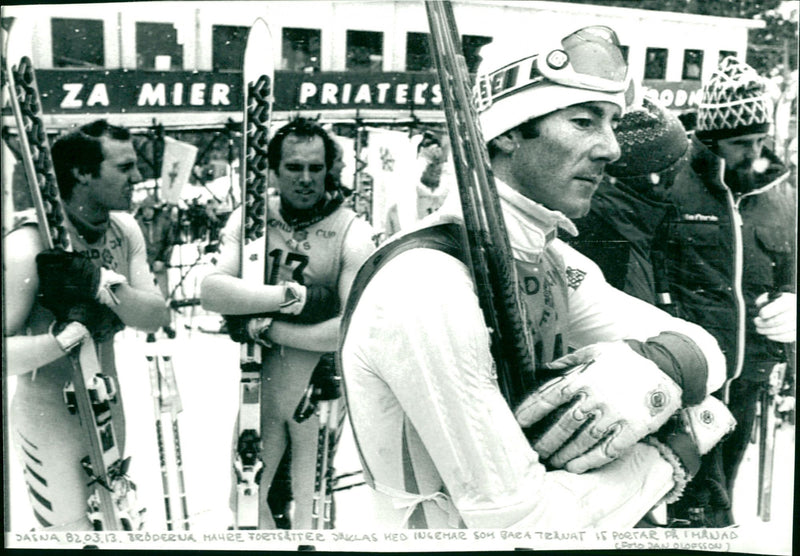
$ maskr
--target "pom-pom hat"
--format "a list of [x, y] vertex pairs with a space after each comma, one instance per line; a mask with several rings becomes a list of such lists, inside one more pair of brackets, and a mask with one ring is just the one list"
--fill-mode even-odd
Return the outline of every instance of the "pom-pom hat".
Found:
[[[624, 111], [631, 98], [631, 83], [627, 76], [627, 65], [622, 55], [616, 35], [609, 27], [593, 26], [580, 29], [559, 40], [543, 40], [527, 57], [510, 56], [507, 51], [499, 54], [494, 60], [487, 58], [481, 66], [476, 80], [475, 97], [484, 139], [488, 141], [526, 121], [575, 104], [597, 101], [607, 101], [618, 105]], [[518, 52], [516, 46], [509, 51]]]
[[768, 131], [772, 120], [771, 104], [765, 81], [753, 68], [733, 57], [726, 57], [720, 63], [718, 68], [703, 86], [702, 97], [698, 108], [696, 134], [700, 140], [715, 140]]
[[606, 166], [606, 172], [611, 176], [626, 182], [634, 180], [651, 184], [670, 182], [681, 161], [686, 159], [689, 146], [689, 141], [685, 129], [676, 115], [649, 99], [644, 98], [641, 106], [630, 110], [623, 115], [616, 130], [616, 136], [622, 154], [617, 161]]

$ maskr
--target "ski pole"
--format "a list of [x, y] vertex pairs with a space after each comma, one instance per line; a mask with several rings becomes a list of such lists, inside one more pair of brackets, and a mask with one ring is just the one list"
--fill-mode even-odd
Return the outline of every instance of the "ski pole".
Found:
[[168, 474], [162, 422], [162, 402], [161, 381], [156, 356], [152, 355], [146, 355], [149, 370], [154, 409], [154, 415], [160, 466], [167, 530], [173, 530], [170, 499]]

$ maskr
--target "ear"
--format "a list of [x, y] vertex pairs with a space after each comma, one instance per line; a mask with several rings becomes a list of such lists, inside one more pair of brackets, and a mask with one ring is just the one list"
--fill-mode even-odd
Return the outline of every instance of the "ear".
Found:
[[513, 152], [519, 148], [519, 139], [516, 130], [510, 130], [493, 139], [496, 148], [505, 154], [510, 156]]
[[71, 168], [71, 172], [77, 184], [83, 184], [87, 183], [90, 177], [90, 172], [84, 172], [78, 167]]

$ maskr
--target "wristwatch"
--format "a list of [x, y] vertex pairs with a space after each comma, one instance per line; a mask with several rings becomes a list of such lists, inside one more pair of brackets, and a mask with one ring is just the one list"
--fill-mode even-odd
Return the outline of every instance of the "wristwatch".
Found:
[[73, 321], [66, 324], [61, 330], [56, 333], [55, 330], [56, 321], [51, 326], [50, 333], [52, 334], [59, 345], [64, 352], [68, 353], [90, 336], [88, 329], [81, 323]]

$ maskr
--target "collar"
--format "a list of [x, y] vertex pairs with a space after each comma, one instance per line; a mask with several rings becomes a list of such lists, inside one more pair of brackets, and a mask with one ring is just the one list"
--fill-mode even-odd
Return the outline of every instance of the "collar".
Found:
[[76, 233], [89, 244], [96, 243], [105, 233], [108, 229], [110, 222], [110, 215], [102, 222], [95, 224], [90, 223], [71, 208], [67, 203], [63, 203], [64, 209], [69, 221], [72, 225]]
[[551, 210], [536, 202], [524, 196], [499, 179], [495, 178], [498, 195], [504, 202], [504, 211], [518, 218], [522, 217], [532, 225], [543, 231], [547, 236], [556, 235], [559, 228], [574, 236], [578, 236], [578, 231], [574, 224], [569, 218], [559, 211]]
[[510, 245], [512, 249], [514, 258], [520, 261], [536, 264], [540, 261], [544, 251], [557, 237], [559, 228], [574, 236], [578, 233], [574, 224], [562, 212], [550, 210], [538, 203], [527, 198], [502, 181], [495, 179], [497, 191], [502, 203], [502, 208]]

